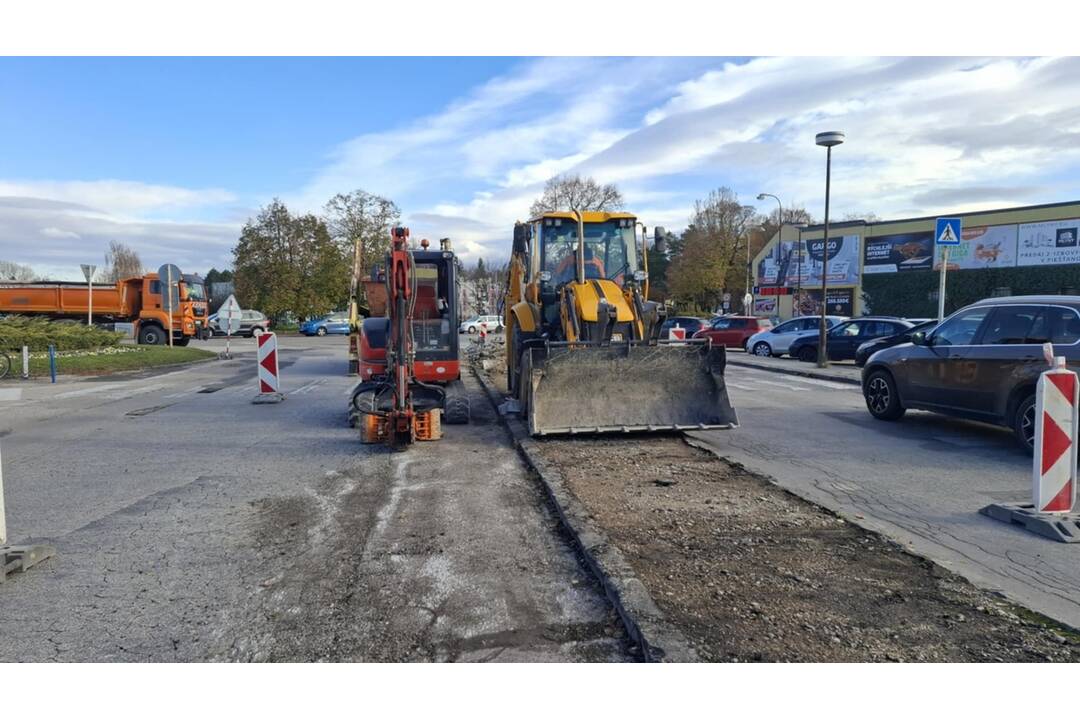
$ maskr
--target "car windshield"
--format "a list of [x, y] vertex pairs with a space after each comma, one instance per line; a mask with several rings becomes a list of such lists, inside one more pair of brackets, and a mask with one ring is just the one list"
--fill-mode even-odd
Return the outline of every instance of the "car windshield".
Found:
[[[620, 221], [613, 220], [605, 222], [584, 224], [584, 279], [608, 279], [620, 283], [625, 281], [627, 272], [632, 273], [638, 269], [634, 226], [620, 227]], [[542, 270], [551, 273], [552, 282], [557, 285], [574, 280], [576, 271], [577, 225], [575, 221], [567, 219], [555, 220], [547, 219], [543, 228], [542, 259]]]

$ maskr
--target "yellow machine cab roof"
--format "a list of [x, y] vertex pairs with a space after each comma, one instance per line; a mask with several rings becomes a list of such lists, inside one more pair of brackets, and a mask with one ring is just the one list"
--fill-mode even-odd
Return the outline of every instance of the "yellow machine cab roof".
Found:
[[[588, 223], [595, 223], [606, 222], [610, 220], [627, 219], [636, 220], [636, 216], [632, 213], [618, 212], [588, 211], [581, 212], [583, 222]], [[554, 211], [550, 212], [546, 212], [537, 217], [531, 219], [530, 223], [547, 218], [557, 218], [570, 220], [576, 222], [576, 215], [570, 211]]]

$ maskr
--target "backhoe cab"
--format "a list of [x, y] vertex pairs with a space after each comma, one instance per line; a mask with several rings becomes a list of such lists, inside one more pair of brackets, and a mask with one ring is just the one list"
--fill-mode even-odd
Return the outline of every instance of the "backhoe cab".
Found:
[[723, 347], [712, 348], [707, 341], [673, 345], [658, 339], [665, 313], [662, 305], [649, 300], [646, 234], [638, 244], [636, 218], [631, 213], [551, 212], [516, 226], [505, 301], [508, 386], [534, 435], [641, 431], [734, 426], [736, 421], [723, 381], [725, 358]]

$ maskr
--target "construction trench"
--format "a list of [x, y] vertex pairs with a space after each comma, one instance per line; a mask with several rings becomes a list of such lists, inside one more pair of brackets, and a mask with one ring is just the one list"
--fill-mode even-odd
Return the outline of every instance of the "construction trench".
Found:
[[[618, 608], [631, 640], [642, 644], [643, 660], [738, 662], [758, 661], [831, 662], [899, 661], [962, 662], [1076, 661], [1080, 656], [1080, 636], [1075, 631], [1011, 603], [906, 550], [898, 544], [787, 491], [770, 480], [697, 446], [680, 433], [618, 437], [528, 438], [515, 415], [503, 418], [539, 484], [558, 491], [546, 494], [561, 515], [573, 534], [586, 537], [579, 545], [591, 567]], [[470, 365], [496, 404], [506, 389], [503, 343], [490, 341], [466, 350]]]

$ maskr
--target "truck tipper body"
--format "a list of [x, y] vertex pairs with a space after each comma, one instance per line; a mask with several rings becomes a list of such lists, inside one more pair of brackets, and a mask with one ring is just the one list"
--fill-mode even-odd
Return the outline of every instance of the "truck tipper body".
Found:
[[0, 282], [0, 314], [15, 314], [31, 316], [46, 316], [53, 319], [86, 319], [90, 312], [95, 323], [133, 323], [139, 344], [168, 344], [167, 330], [171, 329], [174, 344], [186, 345], [191, 338], [203, 336], [207, 326], [208, 307], [205, 285], [197, 275], [183, 275], [179, 282], [179, 301], [170, 318], [158, 274], [150, 273], [143, 276], [121, 279], [113, 285], [94, 285], [91, 298], [87, 283], [72, 282]]

